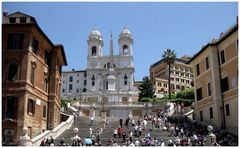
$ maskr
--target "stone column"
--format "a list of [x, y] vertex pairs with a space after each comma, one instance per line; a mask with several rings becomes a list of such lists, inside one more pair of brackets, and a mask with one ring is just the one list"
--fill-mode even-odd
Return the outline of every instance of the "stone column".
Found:
[[20, 138], [20, 144], [18, 145], [23, 146], [32, 146], [32, 143], [30, 138], [27, 134], [28, 128], [26, 127], [25, 126], [22, 130], [22, 136], [20, 136], [19, 140]]

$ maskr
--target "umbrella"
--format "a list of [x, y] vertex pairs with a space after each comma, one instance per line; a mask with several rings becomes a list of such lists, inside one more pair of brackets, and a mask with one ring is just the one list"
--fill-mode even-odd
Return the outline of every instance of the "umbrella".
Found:
[[92, 144], [92, 140], [89, 138], [85, 138], [84, 143], [87, 145], [91, 145]]

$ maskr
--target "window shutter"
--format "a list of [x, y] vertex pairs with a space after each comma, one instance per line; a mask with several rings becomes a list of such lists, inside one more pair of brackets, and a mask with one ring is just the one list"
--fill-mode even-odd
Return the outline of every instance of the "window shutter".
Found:
[[32, 109], [34, 115], [35, 113], [35, 108], [36, 102], [34, 100], [33, 103], [32, 102], [33, 105], [33, 109], [32, 107], [33, 111]]
[[30, 107], [30, 99], [28, 99], [28, 103], [27, 112], [28, 114], [30, 110], [31, 105]]

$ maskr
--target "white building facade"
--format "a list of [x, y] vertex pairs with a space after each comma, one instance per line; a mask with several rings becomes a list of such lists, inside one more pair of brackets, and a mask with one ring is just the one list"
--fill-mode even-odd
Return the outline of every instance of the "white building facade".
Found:
[[135, 102], [138, 97], [138, 88], [134, 84], [134, 75], [133, 52], [133, 40], [132, 35], [129, 30], [125, 26], [118, 37], [119, 55], [113, 55], [113, 44], [112, 33], [110, 39], [110, 51], [109, 55], [103, 55], [103, 47], [104, 45], [100, 31], [95, 28], [93, 30], [89, 35], [87, 41], [88, 45], [87, 66], [86, 71], [73, 71], [63, 72], [62, 79], [62, 96], [68, 97], [79, 96], [85, 101], [92, 104], [97, 104], [102, 102], [123, 103]]

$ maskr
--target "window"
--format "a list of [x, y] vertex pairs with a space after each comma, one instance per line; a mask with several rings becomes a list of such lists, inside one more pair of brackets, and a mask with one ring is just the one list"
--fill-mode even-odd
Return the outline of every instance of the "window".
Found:
[[92, 79], [92, 86], [95, 86], [95, 76], [93, 74]]
[[31, 70], [31, 84], [34, 85], [35, 83], [35, 74], [36, 66], [34, 65], [32, 65]]
[[9, 17], [9, 22], [12, 23], [16, 23], [16, 18], [15, 17], [11, 17], [10, 19]]
[[123, 47], [123, 52], [124, 54], [128, 54], [128, 47], [129, 46], [125, 45]]
[[34, 100], [30, 99], [28, 99], [28, 105], [27, 112], [32, 114], [33, 116], [35, 113], [35, 104], [36, 104]]
[[167, 84], [164, 84], [164, 87], [167, 87]]
[[69, 82], [72, 82], [73, 81], [73, 77], [71, 75], [69, 78]]
[[124, 85], [127, 85], [127, 80], [128, 78], [126, 74], [124, 76]]
[[186, 80], [186, 83], [189, 84], [189, 80]]
[[176, 85], [176, 89], [180, 90], [180, 85]]
[[20, 23], [26, 23], [27, 19], [26, 17], [21, 17], [20, 19]]
[[79, 80], [77, 80], [77, 83], [79, 83]]
[[85, 79], [84, 81], [84, 85], [86, 85], [87, 81]]
[[87, 75], [86, 71], [84, 71], [84, 77], [88, 76]]
[[229, 104], [227, 104], [225, 105], [226, 111], [226, 116], [229, 116], [230, 114]]
[[46, 118], [46, 105], [43, 105], [43, 118]]
[[13, 81], [17, 79], [17, 75], [18, 65], [16, 64], [11, 64], [9, 65], [8, 74], [8, 81]]
[[229, 90], [228, 79], [228, 77], [224, 77], [226, 78], [221, 79], [221, 91], [224, 92]]
[[72, 84], [69, 84], [69, 91], [72, 90]]
[[[44, 58], [45, 64], [47, 64], [50, 68], [51, 64], [51, 59], [50, 52], [49, 54], [46, 50], [45, 53], [45, 57]], [[64, 76], [65, 76], [65, 75], [64, 74]]]
[[174, 79], [175, 78], [171, 77], [171, 81], [174, 81]]
[[208, 96], [211, 96], [211, 85], [210, 81], [207, 85], [208, 91]]
[[176, 81], [179, 82], [179, 78], [176, 78]]
[[205, 59], [205, 64], [206, 70], [209, 69], [209, 61], [207, 56]]
[[199, 64], [197, 64], [196, 67], [196, 75], [198, 76], [200, 73]]
[[197, 94], [197, 99], [198, 101], [202, 99], [202, 88], [201, 87], [196, 90]]
[[105, 89], [108, 89], [108, 81], [105, 81]]
[[63, 94], [65, 91], [65, 89], [62, 89]]
[[83, 92], [86, 92], [86, 88], [83, 88]]
[[180, 81], [184, 83], [184, 79], [180, 79], [182, 80]]
[[211, 106], [209, 109], [210, 117], [210, 119], [213, 119], [213, 110]]
[[24, 38], [24, 34], [20, 33], [15, 33], [17, 34], [10, 34], [8, 35], [8, 39], [7, 48], [10, 49], [22, 49], [23, 47]]
[[79, 89], [77, 87], [76, 92], [79, 92]]
[[221, 59], [221, 64], [224, 64], [225, 62], [225, 54], [223, 49], [220, 53]]
[[203, 121], [203, 111], [200, 111], [200, 121]]
[[[3, 99], [4, 101], [3, 100], [4, 107], [5, 109], [2, 111], [6, 110], [6, 116], [5, 116], [6, 118], [17, 119], [17, 111], [18, 103], [17, 105], [18, 99], [18, 98], [14, 96], [9, 96], [7, 97], [6, 98], [6, 102], [4, 97]], [[6, 108], [5, 107], [6, 104]]]
[[183, 86], [182, 85], [181, 90], [185, 90], [185, 87]]
[[39, 42], [34, 38], [32, 40], [32, 52], [36, 54], [38, 50], [39, 46]]
[[48, 87], [48, 80], [49, 79], [45, 78], [44, 83], [44, 91], [47, 92], [49, 91], [47, 91]]
[[97, 50], [96, 46], [93, 46], [92, 49], [92, 56], [96, 56], [96, 50]]
[[174, 90], [175, 89], [174, 84], [171, 84], [171, 89]]

